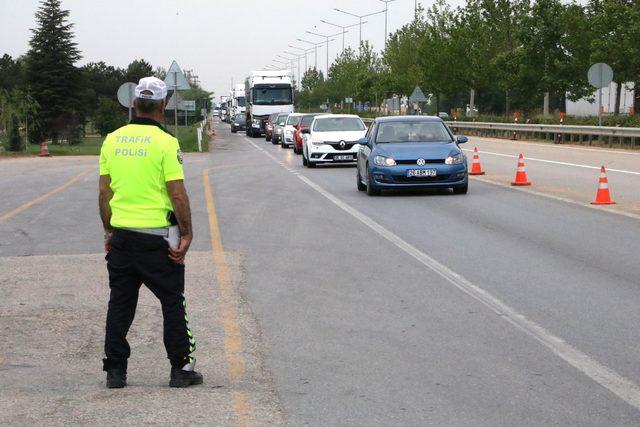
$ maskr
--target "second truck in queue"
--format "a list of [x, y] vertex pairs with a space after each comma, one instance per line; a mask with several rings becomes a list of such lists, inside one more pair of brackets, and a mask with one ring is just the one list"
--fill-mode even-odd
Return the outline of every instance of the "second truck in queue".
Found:
[[289, 71], [279, 71], [265, 70], [263, 71], [252, 71], [250, 76], [245, 80], [246, 106], [246, 135], [252, 137], [259, 137], [265, 132], [265, 124], [269, 116], [274, 113], [292, 113], [294, 100], [293, 92], [292, 77]]

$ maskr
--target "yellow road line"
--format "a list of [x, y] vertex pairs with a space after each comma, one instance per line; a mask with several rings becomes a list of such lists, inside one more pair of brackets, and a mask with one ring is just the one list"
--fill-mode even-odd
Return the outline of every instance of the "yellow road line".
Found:
[[31, 201], [26, 203], [11, 211], [1, 216], [0, 217], [0, 224], [8, 220], [18, 214], [35, 205], [64, 190], [80, 179], [82, 177], [88, 173], [92, 168], [91, 166], [85, 169], [79, 174], [75, 176], [63, 185]]
[[[224, 334], [224, 343], [229, 375], [234, 385], [238, 387], [242, 383], [246, 369], [244, 357], [242, 353], [243, 347], [242, 338], [238, 321], [238, 315], [234, 298], [230, 275], [221, 238], [209, 174], [209, 169], [204, 169], [203, 174], [203, 180], [206, 204], [208, 213], [213, 258], [220, 295], [220, 309]], [[250, 406], [248, 397], [245, 392], [237, 389], [233, 392], [233, 407], [238, 425], [244, 426], [248, 425]]]

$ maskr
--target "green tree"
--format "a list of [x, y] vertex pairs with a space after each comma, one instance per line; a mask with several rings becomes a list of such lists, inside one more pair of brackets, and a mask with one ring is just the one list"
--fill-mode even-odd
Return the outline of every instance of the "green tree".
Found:
[[640, 80], [640, 4], [635, 0], [590, 0], [589, 7], [591, 15], [591, 25], [595, 34], [591, 43], [591, 63], [604, 62], [610, 65], [614, 71], [614, 80], [617, 84], [615, 110], [615, 114], [619, 114], [622, 85], [627, 82], [636, 82]]
[[109, 133], [126, 124], [127, 120], [127, 116], [122, 107], [115, 101], [111, 98], [105, 97], [100, 97], [98, 100], [98, 107], [94, 119], [94, 126], [101, 136], [105, 136]]
[[10, 151], [16, 151], [14, 152], [22, 151], [23, 148], [19, 130], [19, 121], [16, 115], [12, 119], [9, 134], [9, 142], [8, 147]]
[[15, 88], [23, 88], [25, 85], [26, 73], [24, 59], [18, 59], [14, 60], [10, 55], [4, 54], [0, 59], [0, 89], [9, 90], [9, 91]]
[[141, 78], [145, 77], [154, 76], [154, 71], [152, 65], [148, 62], [143, 59], [132, 61], [127, 67], [124, 78], [125, 78], [125, 81], [130, 82], [138, 83]]
[[110, 66], [101, 61], [96, 63], [93, 62], [81, 67], [83, 92], [82, 92], [83, 106], [88, 117], [93, 119], [99, 107], [100, 98], [104, 97], [114, 99], [121, 84], [125, 83], [124, 73], [123, 69]]
[[32, 128], [32, 140], [39, 141], [50, 137], [55, 141], [66, 132], [78, 127], [83, 121], [80, 102], [81, 76], [79, 71], [74, 65], [81, 57], [73, 38], [73, 24], [68, 23], [69, 11], [61, 9], [60, 0], [43, 0], [36, 14], [37, 27], [33, 30], [27, 62], [27, 76], [30, 92], [40, 107], [38, 114], [39, 119], [36, 126]]

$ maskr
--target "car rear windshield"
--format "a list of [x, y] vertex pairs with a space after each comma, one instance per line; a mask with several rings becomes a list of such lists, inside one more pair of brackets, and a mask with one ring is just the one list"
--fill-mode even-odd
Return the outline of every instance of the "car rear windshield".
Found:
[[287, 120], [287, 126], [295, 126], [299, 124], [300, 122], [302, 117], [300, 116], [289, 116]]
[[328, 132], [351, 131], [364, 131], [366, 128], [361, 119], [353, 117], [333, 117], [329, 118], [325, 118], [317, 119], [314, 124], [313, 129], [314, 132]]
[[312, 115], [303, 116], [303, 117], [301, 121], [301, 126], [304, 127], [309, 127], [313, 121], [314, 117], [313, 115]]
[[448, 143], [452, 141], [452, 138], [445, 126], [443, 122], [409, 121], [404, 122], [398, 122], [380, 123], [376, 139], [376, 143], [402, 143], [407, 142], [411, 143], [422, 142], [431, 142]]

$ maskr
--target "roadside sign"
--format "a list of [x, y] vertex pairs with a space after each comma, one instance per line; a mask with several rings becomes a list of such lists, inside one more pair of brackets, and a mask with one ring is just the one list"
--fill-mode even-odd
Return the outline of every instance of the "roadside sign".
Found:
[[195, 112], [196, 110], [196, 101], [194, 100], [186, 100], [182, 102], [182, 106], [183, 106], [185, 111], [190, 111]]
[[599, 126], [603, 125], [602, 124], [602, 89], [610, 85], [613, 80], [613, 71], [611, 67], [607, 64], [603, 63], [596, 63], [590, 67], [588, 73], [588, 77], [589, 83], [593, 86], [598, 89], [599, 95], [599, 109], [598, 107]]
[[345, 103], [350, 104], [354, 103], [353, 102], [353, 98], [345, 98]]
[[123, 83], [119, 88], [117, 92], [117, 98], [120, 104], [125, 107], [129, 109], [129, 121], [132, 117], [132, 111], [133, 101], [135, 98], [135, 90], [136, 84], [131, 82]]
[[416, 87], [413, 92], [409, 98], [410, 103], [428, 102], [428, 100], [419, 86], [416, 86]]
[[187, 90], [192, 89], [186, 77], [179, 66], [176, 61], [173, 61], [169, 69], [168, 69], [166, 77], [164, 81], [168, 88], [180, 90]]
[[610, 85], [613, 79], [613, 71], [611, 67], [607, 64], [603, 63], [598, 63], [591, 66], [588, 72], [588, 77], [589, 83], [597, 89], [601, 89]]
[[176, 92], [174, 92], [167, 102], [165, 109], [168, 110], [175, 110], [176, 108], [176, 97], [177, 99], [177, 109], [179, 110], [184, 109], [182, 97]]

